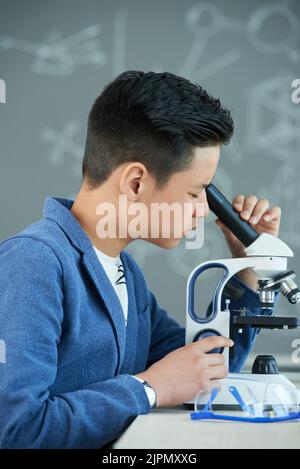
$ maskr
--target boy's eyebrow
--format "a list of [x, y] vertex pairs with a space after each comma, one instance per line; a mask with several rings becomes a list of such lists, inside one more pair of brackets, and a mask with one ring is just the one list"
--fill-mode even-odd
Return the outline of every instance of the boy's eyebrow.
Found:
[[200, 184], [200, 186], [195, 185], [195, 187], [200, 188], [198, 187], [202, 188], [207, 189], [207, 188], [211, 183], [211, 182], [207, 184]]
[[210, 185], [212, 184], [215, 176], [213, 176], [212, 180], [207, 184], [203, 184], [204, 189], [205, 189]]

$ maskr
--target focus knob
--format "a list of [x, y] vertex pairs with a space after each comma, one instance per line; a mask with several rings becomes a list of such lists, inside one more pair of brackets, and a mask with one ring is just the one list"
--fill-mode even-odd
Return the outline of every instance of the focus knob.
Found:
[[[217, 331], [213, 329], [203, 329], [196, 334], [193, 340], [193, 342], [199, 341], [207, 337], [214, 336], [221, 336], [221, 334]], [[224, 349], [225, 348], [216, 348], [210, 351], [206, 353], [208, 353], [212, 354], [213, 353], [223, 353]]]
[[255, 360], [252, 367], [252, 374], [278, 374], [279, 372], [277, 363], [275, 357], [271, 355], [258, 355]]

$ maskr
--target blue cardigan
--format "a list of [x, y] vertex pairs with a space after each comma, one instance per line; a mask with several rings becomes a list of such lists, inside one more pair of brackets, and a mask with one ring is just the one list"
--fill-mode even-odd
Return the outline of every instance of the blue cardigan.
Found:
[[[5, 346], [6, 357], [0, 363], [0, 448], [98, 448], [116, 439], [138, 415], [150, 413], [150, 407], [143, 385], [131, 376], [144, 370], [173, 350], [185, 344], [185, 330], [159, 306], [153, 293], [148, 289], [142, 273], [132, 257], [123, 250], [120, 255], [124, 265], [129, 300], [128, 325], [125, 330], [123, 311], [117, 296], [96, 255], [91, 242], [71, 212], [72, 200], [48, 197], [45, 202], [42, 219], [28, 226], [21, 232], [0, 242], [0, 285], [1, 291], [0, 314], [0, 340]], [[250, 329], [236, 339], [235, 358], [230, 365], [231, 370], [239, 370], [246, 359], [258, 331]], [[237, 308], [244, 304], [254, 314], [259, 314], [258, 295], [235, 278], [236, 284], [243, 287], [243, 295], [230, 305]]]

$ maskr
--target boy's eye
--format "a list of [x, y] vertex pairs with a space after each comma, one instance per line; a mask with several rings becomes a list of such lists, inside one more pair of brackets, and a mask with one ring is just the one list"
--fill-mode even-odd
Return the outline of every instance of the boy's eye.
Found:
[[199, 194], [189, 194], [194, 198], [198, 198]]

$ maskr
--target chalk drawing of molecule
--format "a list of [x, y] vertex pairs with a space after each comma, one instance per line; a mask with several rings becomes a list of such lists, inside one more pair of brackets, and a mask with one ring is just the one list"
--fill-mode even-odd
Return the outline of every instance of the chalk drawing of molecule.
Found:
[[58, 131], [50, 127], [45, 127], [42, 131], [42, 136], [43, 140], [53, 146], [52, 147], [47, 158], [50, 165], [54, 167], [63, 164], [67, 157], [71, 162], [71, 170], [74, 176], [81, 176], [81, 164], [84, 150], [83, 145], [76, 143], [75, 139], [81, 132], [81, 126], [76, 122], [68, 122], [64, 128]]
[[[225, 16], [219, 7], [211, 3], [205, 2], [198, 2], [189, 8], [185, 17], [186, 26], [193, 36], [193, 42], [182, 65], [178, 70], [178, 74], [187, 77], [199, 78], [203, 81], [242, 59], [242, 53], [236, 45], [226, 52], [211, 60], [205, 62], [201, 60], [210, 40], [221, 33], [233, 33], [246, 38], [260, 53], [273, 54], [279, 54], [284, 52], [291, 61], [297, 62], [300, 58], [297, 48], [300, 26], [299, 21], [293, 11], [285, 5], [273, 4], [261, 6], [245, 22]], [[283, 37], [279, 37], [278, 31], [281, 27], [285, 32]], [[275, 24], [279, 25], [276, 31]]]
[[298, 106], [291, 102], [291, 73], [272, 77], [252, 87], [248, 97], [248, 107], [249, 111], [247, 145], [250, 152], [259, 152], [270, 158], [270, 175], [259, 195], [269, 198], [273, 205], [279, 205], [283, 209], [284, 221], [284, 239], [293, 246], [300, 246], [300, 219], [298, 215], [300, 211], [300, 189], [298, 176], [300, 168], [300, 114]]
[[290, 74], [278, 75], [257, 84], [251, 88], [248, 94], [248, 130], [247, 141], [250, 149], [263, 151], [281, 160], [289, 161], [299, 159], [300, 137], [300, 115], [299, 108], [291, 102], [291, 77], [293, 77], [292, 71]]
[[188, 9], [185, 18], [185, 23], [187, 28], [193, 36], [193, 42], [191, 47], [185, 58], [184, 62], [178, 70], [178, 74], [187, 77], [199, 77], [203, 80], [219, 72], [228, 66], [240, 60], [241, 54], [238, 48], [233, 49], [208, 62], [200, 64], [203, 54], [211, 38], [224, 31], [236, 31], [240, 26], [229, 19], [224, 17], [220, 9], [216, 6], [207, 2], [199, 2]]
[[285, 52], [289, 53], [299, 38], [299, 21], [295, 13], [285, 5], [277, 3], [264, 6], [255, 11], [250, 19], [246, 29], [246, 33], [250, 42], [253, 44], [256, 49], [263, 53], [272, 54], [279, 54]]
[[99, 36], [102, 28], [98, 25], [92, 25], [68, 37], [63, 37], [59, 31], [51, 31], [43, 41], [39, 44], [27, 40], [15, 39], [11, 37], [0, 37], [0, 49], [5, 50], [13, 50], [28, 53], [34, 56], [32, 67], [33, 72], [38, 74], [61, 75], [69, 75], [73, 73], [77, 65], [83, 65], [87, 64], [96, 65], [104, 65], [107, 61], [106, 55], [101, 49], [99, 41]]

